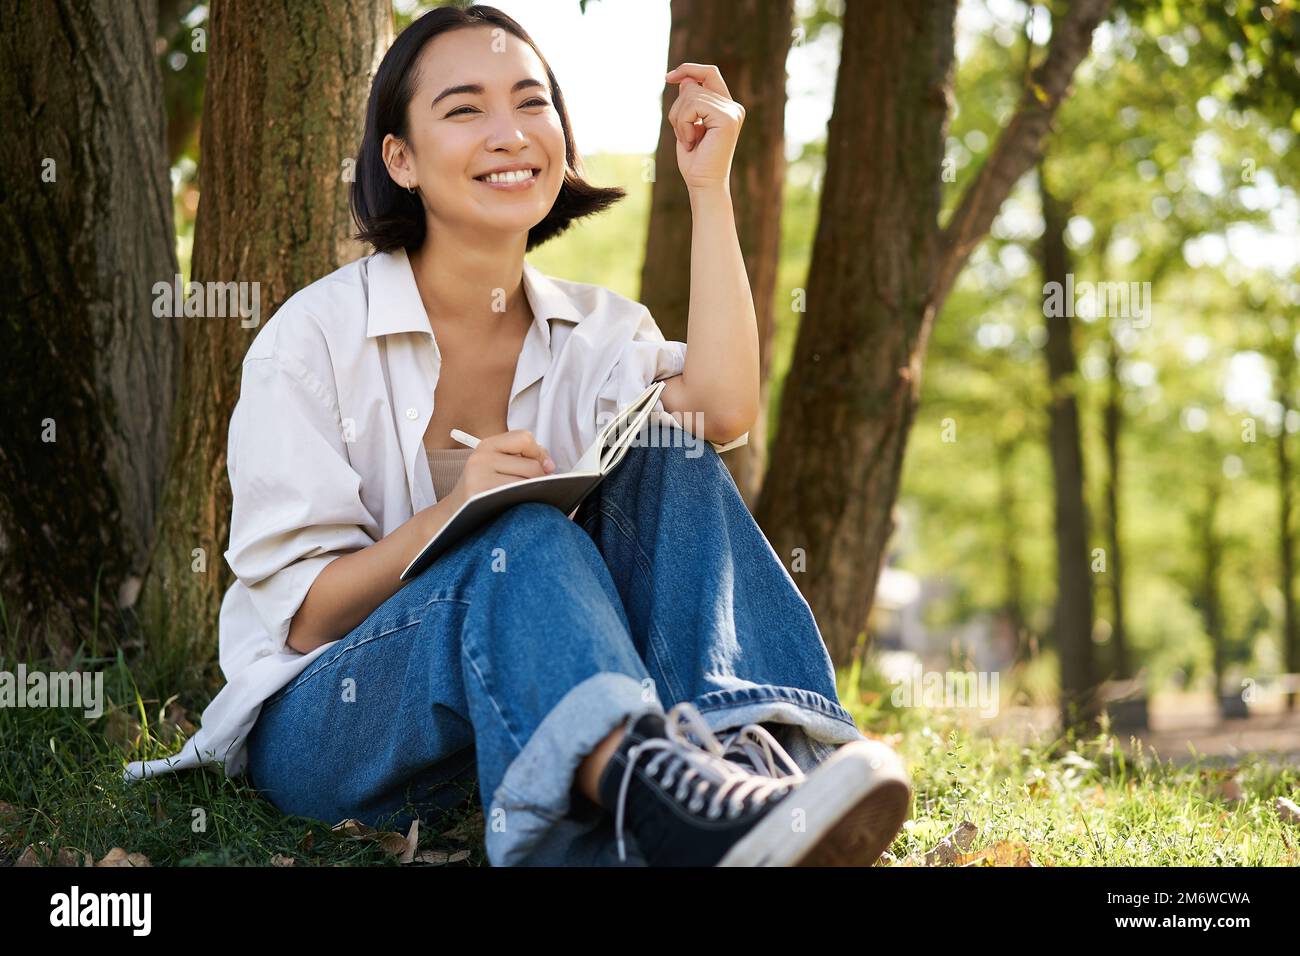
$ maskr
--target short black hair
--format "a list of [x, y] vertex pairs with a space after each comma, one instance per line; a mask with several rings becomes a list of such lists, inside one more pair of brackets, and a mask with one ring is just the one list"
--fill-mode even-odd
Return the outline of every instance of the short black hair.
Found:
[[597, 187], [586, 182], [562, 95], [551, 68], [528, 34], [513, 18], [494, 7], [479, 4], [468, 6], [445, 6], [427, 12], [401, 32], [383, 58], [373, 81], [367, 108], [365, 128], [350, 190], [351, 213], [360, 230], [354, 238], [369, 243], [379, 252], [418, 248], [424, 242], [426, 231], [425, 211], [419, 197], [400, 187], [389, 174], [382, 158], [382, 143], [388, 133], [405, 140], [408, 135], [407, 112], [413, 96], [419, 56], [428, 41], [449, 30], [482, 25], [499, 26], [529, 45], [541, 60], [564, 134], [566, 166], [563, 183], [554, 205], [545, 218], [529, 230], [527, 251], [565, 230], [576, 219], [602, 211], [627, 195], [620, 187]]

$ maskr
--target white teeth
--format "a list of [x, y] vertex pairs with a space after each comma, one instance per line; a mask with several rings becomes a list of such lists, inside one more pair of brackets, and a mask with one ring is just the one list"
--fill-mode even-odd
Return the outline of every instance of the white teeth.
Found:
[[522, 182], [530, 179], [535, 174], [530, 170], [516, 170], [504, 173], [493, 173], [480, 178], [489, 182], [506, 184]]

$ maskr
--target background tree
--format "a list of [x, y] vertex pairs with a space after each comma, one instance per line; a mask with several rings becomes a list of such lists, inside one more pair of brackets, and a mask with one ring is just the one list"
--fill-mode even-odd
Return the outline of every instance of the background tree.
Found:
[[[1073, 268], [1064, 235], [1071, 210], [1055, 195], [1041, 166], [1038, 177], [1044, 224], [1040, 247], [1047, 338], [1044, 350], [1049, 384], [1049, 445], [1053, 471], [1057, 591], [1052, 633], [1060, 655], [1061, 669], [1060, 705], [1063, 726], [1086, 725], [1096, 716], [1098, 702], [1094, 696], [1092, 569], [1089, 551], [1089, 519], [1084, 487], [1084, 469], [1078, 394], [1079, 381], [1078, 364], [1073, 340], [1074, 312]], [[1055, 302], [1053, 306], [1049, 285], [1055, 288]]]
[[363, 254], [364, 248], [347, 237], [353, 232], [346, 192], [361, 134], [371, 74], [393, 36], [390, 5], [380, 1], [271, 5], [244, 0], [218, 0], [211, 7], [207, 77], [199, 169], [201, 191], [193, 257], [194, 281], [258, 283], [261, 313], [258, 327], [246, 327], [240, 316], [192, 318], [185, 320], [182, 370], [163, 515], [144, 593], [148, 631], [167, 643], [150, 652], [175, 655], [178, 673], [190, 656], [211, 661], [218, 611], [231, 575], [223, 557], [229, 534], [230, 491], [226, 467], [226, 431], [238, 394], [241, 360], [260, 327], [293, 292]]
[[808, 284], [807, 306], [783, 398], [776, 443], [755, 513], [777, 554], [788, 562], [803, 554], [807, 571], [794, 576], [818, 620], [834, 660], [844, 662], [864, 626], [890, 534], [905, 449], [919, 399], [921, 372], [931, 325], [962, 267], [985, 234], [1012, 186], [1037, 158], [1040, 142], [1109, 4], [1107, 0], [1076, 0], [1053, 24], [1052, 42], [993, 151], [942, 232], [939, 227], [943, 155], [952, 77], [955, 2], [919, 6], [902, 1], [847, 4], [834, 111], [829, 125], [825, 184]]
[[[731, 190], [740, 240], [759, 325], [761, 398], [759, 418], [751, 430], [748, 444], [723, 457], [748, 504], [755, 500], [765, 464], [774, 295], [781, 233], [782, 185], [785, 174], [784, 140], [786, 67], [793, 27], [793, 0], [740, 0], [722, 5], [704, 0], [674, 0], [667, 62], [672, 66], [682, 62], [708, 62], [717, 64], [734, 99], [746, 106], [746, 123], [733, 160]], [[683, 240], [691, 234], [691, 213], [688, 192], [676, 170], [674, 131], [662, 126], [655, 159], [648, 237], [639, 293], [667, 338], [686, 342], [691, 270], [691, 245]], [[677, 94], [675, 86], [666, 84], [662, 101], [665, 116]]]
[[4, 198], [0, 208], [7, 274], [0, 297], [4, 336], [0, 396], [9, 424], [0, 448], [0, 573], [9, 612], [63, 618], [50, 632], [66, 639], [86, 628], [92, 601], [106, 610], [132, 598], [132, 579], [143, 571], [160, 495], [173, 399], [177, 322], [154, 314], [152, 286], [177, 272], [169, 185], [162, 147], [164, 133], [160, 74], [154, 54], [155, 4], [146, 0], [82, 0], [61, 5], [56, 16], [45, 4], [5, 0], [0, 6], [0, 63], [0, 112], [10, 119], [0, 145]]

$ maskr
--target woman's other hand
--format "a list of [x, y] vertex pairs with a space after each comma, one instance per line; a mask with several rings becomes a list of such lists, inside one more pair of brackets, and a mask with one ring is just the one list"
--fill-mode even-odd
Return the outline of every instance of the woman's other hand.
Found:
[[467, 459], [460, 477], [448, 497], [454, 499], [458, 507], [474, 494], [523, 479], [537, 477], [555, 472], [555, 465], [546, 449], [536, 441], [531, 431], [516, 429], [482, 439]]
[[667, 82], [680, 84], [677, 98], [666, 118], [677, 138], [676, 153], [679, 169], [688, 189], [728, 188], [732, 161], [746, 109], [732, 99], [718, 68], [710, 64], [683, 63], [665, 75]]

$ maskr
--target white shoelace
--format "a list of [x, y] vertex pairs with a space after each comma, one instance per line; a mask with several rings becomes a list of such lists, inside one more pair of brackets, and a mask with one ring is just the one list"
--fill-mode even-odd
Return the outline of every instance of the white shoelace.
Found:
[[722, 738], [723, 756], [736, 749], [749, 760], [756, 772], [772, 777], [791, 776], [802, 778], [804, 774], [801, 768], [768, 730], [760, 724], [750, 723]]
[[[623, 821], [628, 786], [641, 753], [658, 750], [645, 765], [645, 772], [652, 777], [664, 762], [670, 764], [661, 782], [666, 789], [677, 783], [675, 795], [678, 800], [686, 799], [688, 785], [695, 781], [694, 796], [688, 807], [698, 813], [703, 807], [703, 797], [711, 782], [719, 785], [710, 802], [707, 815], [710, 820], [721, 816], [723, 802], [728, 803], [728, 816], [733, 818], [741, 812], [746, 798], [790, 787], [790, 778], [776, 779], [751, 773], [722, 758], [723, 747], [695, 707], [689, 702], [683, 701], [674, 706], [665, 717], [665, 737], [652, 737], [633, 746], [627, 753], [627, 764], [620, 787], [616, 811], [616, 831], [620, 861], [626, 861]], [[688, 732], [693, 734], [699, 743], [687, 737]], [[683, 721], [689, 727], [686, 732], [682, 728]]]

